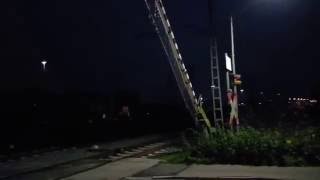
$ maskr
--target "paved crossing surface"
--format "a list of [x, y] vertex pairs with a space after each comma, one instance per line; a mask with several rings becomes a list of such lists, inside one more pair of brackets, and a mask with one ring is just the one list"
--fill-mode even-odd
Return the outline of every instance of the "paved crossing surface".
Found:
[[87, 172], [82, 173], [63, 179], [64, 180], [117, 180], [126, 177], [131, 176], [143, 170], [150, 168], [155, 165], [158, 164], [159, 160], [143, 158], [127, 158], [129, 159], [125, 159], [111, 163], [107, 164], [106, 165], [92, 170]]
[[253, 180], [253, 179], [260, 180], [277, 180], [281, 179], [288, 180], [320, 180], [320, 167], [281, 167], [259, 166], [222, 165], [191, 165], [171, 164], [159, 163], [160, 161], [156, 159], [150, 159], [143, 157], [145, 158], [133, 158], [125, 159], [111, 163], [90, 171], [81, 173], [65, 179], [63, 180], [108, 180], [125, 179], [129, 180], [166, 179], [221, 179], [244, 180], [248, 179]]
[[[103, 153], [107, 154], [108, 151], [111, 151], [132, 146], [137, 146], [147, 142], [157, 141], [156, 140], [162, 137], [158, 135], [153, 136], [147, 136], [130, 139], [126, 139], [113, 142], [104, 143], [102, 144], [98, 144], [100, 151], [88, 151], [89, 147], [77, 148], [73, 147], [73, 148], [57, 150], [57, 151], [48, 152], [40, 154], [34, 154], [28, 157], [22, 157], [18, 159], [0, 163], [0, 179], [6, 179], [13, 176], [26, 173], [33, 172], [41, 171], [41, 169], [44, 169], [59, 165], [70, 162], [76, 161], [80, 159], [85, 159], [91, 157], [97, 156], [103, 152]], [[117, 158], [121, 157], [121, 153], [116, 155]], [[105, 159], [103, 160], [107, 161], [110, 159]]]

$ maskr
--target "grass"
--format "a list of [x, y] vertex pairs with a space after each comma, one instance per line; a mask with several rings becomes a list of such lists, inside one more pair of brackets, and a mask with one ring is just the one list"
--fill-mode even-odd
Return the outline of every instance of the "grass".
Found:
[[160, 158], [163, 162], [173, 163], [171, 164], [176, 164], [185, 163], [188, 157], [189, 159], [190, 155], [190, 151], [186, 150], [184, 150], [184, 151], [161, 155], [156, 158]]

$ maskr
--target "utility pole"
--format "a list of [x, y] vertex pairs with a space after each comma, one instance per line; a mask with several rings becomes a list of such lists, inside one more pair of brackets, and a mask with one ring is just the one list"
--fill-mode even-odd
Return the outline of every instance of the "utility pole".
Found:
[[[237, 85], [234, 81], [233, 90], [233, 97], [232, 112], [230, 116], [231, 127], [232, 129], [233, 116], [236, 120], [237, 131], [239, 129], [239, 125], [238, 110], [238, 98]], [[236, 75], [237, 76], [239, 76], [240, 79], [240, 76], [238, 75], [236, 73], [235, 56], [234, 33], [233, 20], [232, 16], [230, 17], [231, 41], [232, 59], [232, 72], [235, 80]]]
[[[231, 34], [231, 40], [232, 56], [232, 66], [233, 74], [236, 74], [235, 61], [235, 55], [234, 40], [234, 32], [233, 23], [233, 19], [231, 16], [230, 18]], [[234, 88], [235, 93], [237, 92], [237, 88], [235, 85]]]

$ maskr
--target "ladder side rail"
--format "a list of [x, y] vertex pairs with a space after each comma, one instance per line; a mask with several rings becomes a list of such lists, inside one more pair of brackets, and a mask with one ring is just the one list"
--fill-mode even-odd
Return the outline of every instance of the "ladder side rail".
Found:
[[[178, 84], [179, 89], [187, 108], [195, 119], [195, 115], [196, 111], [197, 111], [195, 105], [197, 103], [192, 89], [188, 88], [188, 85], [192, 82], [188, 83], [184, 83], [188, 81], [191, 81], [183, 73], [187, 73], [184, 65], [181, 58], [181, 64], [177, 59], [179, 58], [179, 54], [178, 54], [174, 44], [173, 39], [170, 38], [169, 31], [172, 33], [172, 28], [167, 25], [168, 23], [169, 25], [168, 20], [165, 16], [162, 9], [163, 5], [159, 3], [160, 2], [156, 0], [154, 5], [155, 7], [153, 12], [151, 9], [152, 5], [148, 4], [147, 4], [153, 23], [156, 28], [157, 33], [161, 41], [163, 47], [169, 60], [169, 63], [172, 69], [174, 75]], [[182, 72], [181, 69], [185, 69], [185, 72]]]
[[166, 36], [169, 40], [170, 48], [173, 54], [173, 61], [171, 62], [175, 62], [177, 64], [178, 68], [174, 68], [173, 71], [174, 71], [181, 76], [185, 83], [184, 84], [185, 88], [188, 92], [191, 101], [192, 101], [195, 107], [197, 104], [196, 96], [191, 84], [190, 78], [187, 71], [182, 59], [181, 52], [180, 53], [175, 37], [174, 39], [174, 34], [171, 26], [167, 16], [165, 13], [164, 7], [161, 0], [156, 0], [156, 5], [160, 14], [161, 19], [163, 27], [164, 27]]

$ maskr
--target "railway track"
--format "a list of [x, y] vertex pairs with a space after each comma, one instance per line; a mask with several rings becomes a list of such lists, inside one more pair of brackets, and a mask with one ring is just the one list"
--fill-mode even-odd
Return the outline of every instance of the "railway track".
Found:
[[0, 178], [0, 180], [16, 180], [20, 179], [27, 180], [57, 180], [65, 178], [83, 172], [99, 167], [112, 162], [127, 158], [135, 157], [139, 157], [152, 155], [152, 153], [157, 152], [173, 143], [177, 139], [171, 140], [170, 138], [166, 137], [146, 143], [142, 143], [138, 145], [132, 145], [124, 146], [110, 150], [110, 149], [101, 148], [92, 150], [93, 149], [87, 149], [87, 151], [96, 151], [93, 155], [86, 157], [79, 158], [74, 160], [52, 165], [42, 168], [21, 172], [3, 177]]

